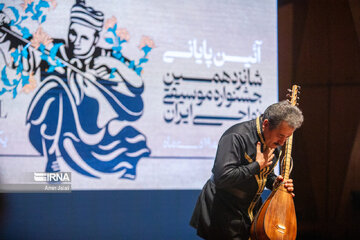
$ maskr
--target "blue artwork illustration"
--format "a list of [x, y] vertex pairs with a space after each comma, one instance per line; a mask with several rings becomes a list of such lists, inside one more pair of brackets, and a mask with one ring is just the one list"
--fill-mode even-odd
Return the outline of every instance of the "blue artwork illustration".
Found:
[[[149, 156], [151, 151], [147, 145], [146, 136], [130, 124], [142, 117], [144, 108], [142, 96], [144, 85], [141, 75], [144, 63], [148, 61], [148, 54], [154, 46], [150, 38], [143, 38], [140, 47], [144, 54], [137, 62], [122, 55], [122, 44], [129, 39], [126, 30], [117, 28], [116, 17], [105, 21], [104, 14], [86, 5], [85, 1], [76, 1], [70, 11], [70, 24], [68, 30], [67, 39], [52, 39], [40, 26], [33, 34], [22, 23], [30, 19], [39, 23], [46, 21], [46, 11], [52, 6], [46, 1], [41, 0], [24, 6], [23, 12], [14, 6], [0, 5], [0, 52], [12, 56], [4, 59], [6, 65], [1, 68], [1, 79], [3, 87], [0, 91], [0, 95], [10, 93], [15, 99], [19, 85], [26, 87], [31, 85], [34, 75], [40, 76], [40, 83], [31, 101], [26, 114], [26, 123], [29, 128], [29, 139], [34, 148], [47, 159], [45, 172], [56, 172], [61, 170], [57, 160], [61, 157], [74, 170], [88, 177], [99, 178], [104, 173], [115, 174], [124, 179], [135, 179], [137, 162], [142, 158]], [[16, 69], [18, 78], [9, 79], [7, 72], [9, 68]], [[101, 31], [107, 32], [103, 39], [106, 44], [100, 47]]]

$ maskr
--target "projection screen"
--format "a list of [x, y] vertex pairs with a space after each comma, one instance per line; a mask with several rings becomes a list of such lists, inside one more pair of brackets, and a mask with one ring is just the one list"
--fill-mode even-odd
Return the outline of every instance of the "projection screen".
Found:
[[226, 129], [239, 122], [253, 119], [260, 115], [268, 105], [278, 101], [277, 56], [277, 2], [272, 0], [182, 1], [171, 0], [73, 1], [35, 1], [31, 2], [25, 1], [1, 1], [0, 60], [1, 79], [0, 86], [0, 178], [1, 185], [26, 187], [37, 183], [36, 176], [47, 182], [51, 181], [42, 173], [71, 173], [71, 190], [146, 189], [200, 189], [210, 176], [219, 138]]

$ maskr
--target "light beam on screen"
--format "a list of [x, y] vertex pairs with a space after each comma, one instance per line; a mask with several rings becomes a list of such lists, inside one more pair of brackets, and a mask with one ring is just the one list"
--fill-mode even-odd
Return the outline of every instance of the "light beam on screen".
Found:
[[31, 174], [35, 172], [71, 172], [71, 186], [73, 190], [128, 189], [200, 189], [210, 176], [219, 138], [226, 129], [239, 122], [257, 118], [270, 103], [278, 102], [277, 38], [277, 4], [275, 0], [221, 1], [211, 2], [204, 0], [179, 2], [175, 0], [129, 1], [87, 0], [81, 5], [74, 5], [75, 1], [59, 1], [24, 3], [20, 1], [0, 1], [2, 10], [9, 22], [1, 28], [0, 45], [0, 67], [2, 79], [0, 83], [0, 166], [1, 182], [8, 184], [23, 184], [32, 183]]

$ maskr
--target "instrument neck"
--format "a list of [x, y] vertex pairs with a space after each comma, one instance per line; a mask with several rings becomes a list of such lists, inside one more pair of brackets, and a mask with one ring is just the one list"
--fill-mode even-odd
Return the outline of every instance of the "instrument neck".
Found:
[[291, 135], [286, 142], [285, 149], [284, 158], [283, 158], [281, 175], [283, 176], [284, 180], [290, 179], [289, 178], [289, 177], [291, 169], [291, 153], [292, 149], [293, 135]]

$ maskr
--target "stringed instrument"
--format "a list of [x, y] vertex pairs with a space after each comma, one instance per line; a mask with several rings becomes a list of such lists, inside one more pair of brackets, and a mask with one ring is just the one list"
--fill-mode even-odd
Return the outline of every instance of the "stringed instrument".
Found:
[[[252, 240], [292, 240], [296, 238], [297, 232], [297, 223], [294, 203], [292, 195], [285, 188], [283, 184], [281, 184], [273, 190], [258, 212], [251, 226], [250, 235]], [[282, 163], [281, 175], [283, 176], [284, 181], [288, 179], [291, 171], [292, 165], [291, 167], [292, 162], [291, 153], [292, 150], [293, 134], [286, 140], [284, 157]], [[300, 87], [294, 84], [290, 92], [292, 93], [290, 103], [295, 106], [297, 102]]]

